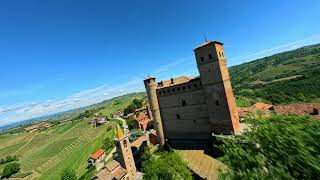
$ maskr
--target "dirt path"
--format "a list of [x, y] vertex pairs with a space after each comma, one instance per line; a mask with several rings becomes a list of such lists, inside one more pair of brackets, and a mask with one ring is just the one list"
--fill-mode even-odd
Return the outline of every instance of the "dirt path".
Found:
[[23, 145], [23, 146], [13, 153], [14, 154], [16, 154], [25, 147], [33, 140], [36, 135], [38, 135], [38, 132], [37, 132], [26, 142], [27, 143]]

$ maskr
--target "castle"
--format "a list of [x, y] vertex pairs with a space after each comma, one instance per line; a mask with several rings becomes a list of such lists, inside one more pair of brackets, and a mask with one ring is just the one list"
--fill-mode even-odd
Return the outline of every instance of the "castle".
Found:
[[212, 133], [225, 134], [237, 134], [239, 131], [239, 119], [231, 85], [224, 52], [223, 43], [216, 41], [206, 41], [194, 50], [196, 61], [200, 76], [193, 78], [184, 76], [164, 81], [156, 82], [156, 78], [148, 76], [144, 81], [145, 86], [152, 112], [153, 117], [157, 131], [157, 135], [161, 146], [167, 143], [172, 147], [177, 148], [196, 148], [208, 142], [212, 139]]

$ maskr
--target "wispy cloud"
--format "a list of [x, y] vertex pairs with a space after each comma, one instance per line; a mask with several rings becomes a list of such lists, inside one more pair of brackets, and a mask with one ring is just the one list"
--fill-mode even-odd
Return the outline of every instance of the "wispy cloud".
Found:
[[320, 42], [320, 35], [312, 35], [312, 36], [291, 42], [276, 46], [277, 47], [267, 48], [256, 52], [250, 53], [248, 55], [237, 57], [230, 58], [230, 60], [241, 63], [250, 61], [256, 59], [271, 55], [277, 53], [281, 52], [295, 49], [303, 46], [312, 44]]

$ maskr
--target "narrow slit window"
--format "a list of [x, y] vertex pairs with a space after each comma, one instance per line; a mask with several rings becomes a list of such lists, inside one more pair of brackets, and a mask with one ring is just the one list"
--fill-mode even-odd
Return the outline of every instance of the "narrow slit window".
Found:
[[203, 62], [204, 62], [204, 57], [200, 57], [200, 61]]
[[210, 53], [208, 56], [210, 60], [212, 59], [212, 55]]

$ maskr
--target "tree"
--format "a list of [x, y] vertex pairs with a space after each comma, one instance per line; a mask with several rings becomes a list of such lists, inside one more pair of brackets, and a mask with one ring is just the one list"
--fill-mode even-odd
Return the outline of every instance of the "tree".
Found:
[[250, 131], [245, 132], [243, 135], [234, 137], [233, 139], [222, 139], [223, 144], [218, 147], [223, 152], [223, 156], [219, 159], [223, 162], [228, 165], [229, 169], [226, 173], [222, 173], [220, 177], [223, 179], [318, 179], [320, 172], [320, 146], [319, 142], [320, 136], [320, 122], [307, 117], [289, 116], [273, 116], [267, 119], [248, 119], [252, 126]]
[[142, 159], [148, 159], [143, 162], [144, 179], [155, 179], [153, 180], [161, 179], [165, 180], [178, 179], [184, 179], [188, 180], [192, 179], [192, 174], [185, 163], [176, 152], [165, 152], [154, 155], [151, 155], [149, 151], [147, 152], [150, 154], [142, 156], [145, 157]]
[[66, 169], [62, 172], [61, 176], [61, 180], [75, 180], [77, 179], [75, 171], [71, 169]]
[[7, 178], [8, 178], [12, 175], [18, 172], [19, 172], [20, 168], [20, 164], [19, 164], [15, 162], [8, 164], [4, 167], [2, 174], [2, 177]]

